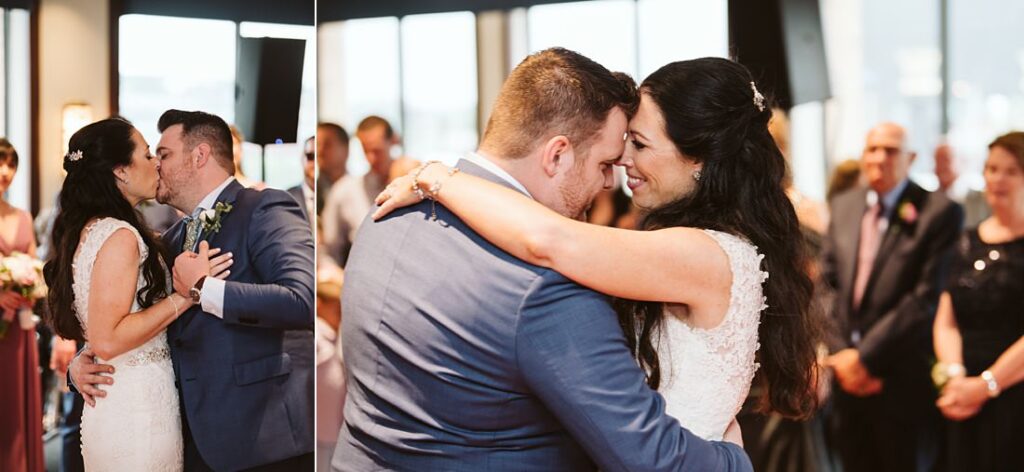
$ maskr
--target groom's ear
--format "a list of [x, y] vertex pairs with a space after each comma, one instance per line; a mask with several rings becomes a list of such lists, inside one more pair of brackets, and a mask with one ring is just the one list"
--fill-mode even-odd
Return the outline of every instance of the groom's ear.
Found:
[[200, 143], [194, 147], [193, 152], [196, 161], [196, 168], [201, 168], [208, 164], [211, 158], [211, 147], [208, 143], [202, 142], [204, 143]]
[[563, 135], [551, 137], [544, 145], [541, 156], [541, 165], [545, 173], [549, 177], [553, 177], [558, 174], [561, 167], [572, 160], [573, 146], [567, 137]]

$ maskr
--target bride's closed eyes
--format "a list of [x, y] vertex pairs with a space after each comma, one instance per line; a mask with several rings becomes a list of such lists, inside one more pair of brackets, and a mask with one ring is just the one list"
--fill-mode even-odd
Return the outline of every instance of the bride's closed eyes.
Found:
[[647, 146], [636, 139], [635, 138], [630, 140], [635, 149], [639, 151], [645, 149]]

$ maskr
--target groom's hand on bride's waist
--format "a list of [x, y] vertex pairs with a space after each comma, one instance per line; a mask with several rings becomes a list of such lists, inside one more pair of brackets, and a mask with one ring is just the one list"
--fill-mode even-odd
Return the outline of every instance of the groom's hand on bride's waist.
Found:
[[88, 405], [95, 407], [95, 397], [105, 397], [107, 393], [98, 387], [101, 385], [108, 385], [113, 384], [113, 378], [107, 374], [114, 374], [114, 366], [96, 363], [95, 353], [89, 348], [85, 348], [70, 364], [69, 369], [71, 380]]

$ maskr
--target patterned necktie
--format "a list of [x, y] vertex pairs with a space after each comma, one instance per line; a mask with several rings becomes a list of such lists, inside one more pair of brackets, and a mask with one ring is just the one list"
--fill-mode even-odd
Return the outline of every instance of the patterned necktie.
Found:
[[853, 295], [853, 310], [859, 310], [878, 251], [881, 239], [879, 224], [884, 210], [880, 200], [865, 213], [862, 220], [856, 272]]
[[182, 249], [184, 251], [193, 251], [199, 235], [200, 223], [199, 217], [186, 216], [184, 219], [186, 224], [186, 232], [184, 242]]

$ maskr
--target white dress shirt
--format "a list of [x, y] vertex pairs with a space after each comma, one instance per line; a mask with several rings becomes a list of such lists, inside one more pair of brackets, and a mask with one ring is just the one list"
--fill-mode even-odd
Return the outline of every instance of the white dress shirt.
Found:
[[502, 179], [531, 198], [533, 198], [529, 191], [517, 180], [513, 176], [496, 164], [487, 158], [477, 152], [471, 152], [466, 156], [466, 160], [475, 164], [481, 167]]

